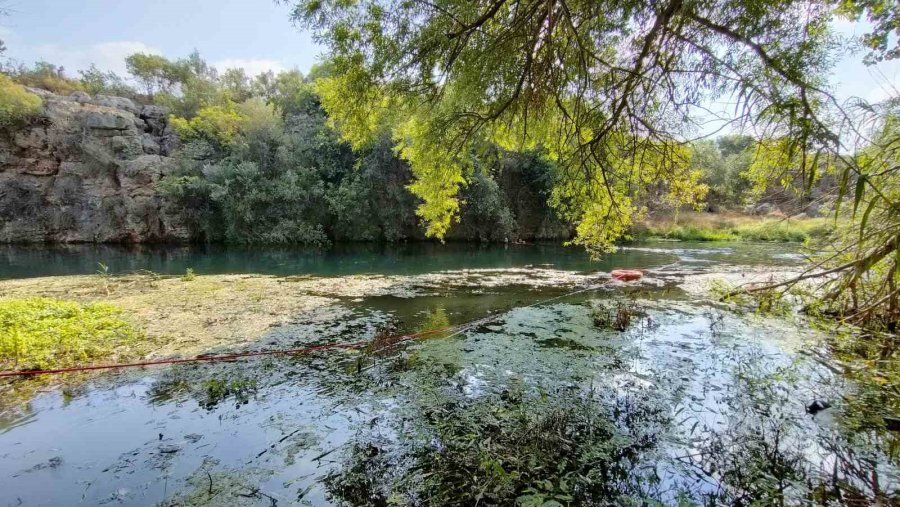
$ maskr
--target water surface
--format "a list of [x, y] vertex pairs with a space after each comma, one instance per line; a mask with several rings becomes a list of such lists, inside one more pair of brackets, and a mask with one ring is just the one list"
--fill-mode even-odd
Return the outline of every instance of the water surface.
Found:
[[[854, 386], [828, 368], [798, 352], [823, 340], [819, 332], [780, 318], [734, 313], [724, 306], [679, 290], [677, 279], [664, 275], [792, 266], [799, 262], [799, 248], [782, 245], [661, 243], [633, 244], [597, 263], [580, 251], [552, 245], [493, 247], [410, 245], [395, 247], [341, 247], [329, 253], [269, 249], [69, 247], [65, 248], [7, 247], [0, 277], [92, 273], [100, 259], [115, 272], [146, 270], [176, 274], [191, 266], [197, 273], [254, 273], [329, 276], [368, 273], [402, 275], [405, 286], [424, 290], [349, 299], [336, 303], [346, 310], [340, 322], [323, 322], [314, 315], [301, 315], [261, 337], [253, 347], [280, 347], [374, 339], [380, 329], [396, 333], [433, 329], [491, 316], [476, 327], [368, 351], [330, 351], [304, 356], [146, 369], [106, 374], [64, 390], [49, 388], [0, 422], [0, 505], [232, 505], [427, 504], [425, 492], [437, 498], [446, 483], [435, 484], [431, 471], [450, 477], [454, 456], [504, 434], [484, 421], [516, 424], [511, 412], [558, 425], [571, 406], [591, 412], [589, 428], [604, 428], [601, 440], [583, 440], [565, 457], [593, 455], [578, 473], [592, 478], [593, 502], [657, 501], [673, 505], [684, 499], [725, 503], [763, 499], [764, 503], [810, 504], [818, 486], [864, 497], [897, 498], [900, 476], [881, 434], [844, 424], [842, 402]], [[480, 483], [490, 484], [515, 464], [491, 448], [463, 460]], [[648, 283], [633, 286], [594, 284], [611, 267], [647, 268]], [[622, 304], [638, 312], [622, 331], [598, 323], [598, 315], [613, 315]], [[814, 416], [805, 407], [816, 399], [830, 400], [834, 407]], [[472, 284], [472, 270], [498, 283]], [[454, 440], [468, 434], [477, 435], [473, 447]]]
[[111, 273], [126, 273], [144, 270], [165, 274], [183, 274], [188, 267], [201, 274], [251, 273], [277, 275], [310, 274], [324, 276], [337, 276], [368, 273], [413, 275], [444, 270], [469, 269], [495, 269], [534, 266], [547, 266], [562, 270], [587, 271], [607, 271], [616, 267], [653, 268], [681, 261], [686, 265], [698, 265], [722, 262], [737, 264], [789, 264], [798, 262], [799, 246], [789, 244], [670, 242], [648, 242], [627, 245], [597, 261], [592, 261], [582, 248], [567, 248], [558, 243], [541, 243], [530, 245], [486, 245], [457, 243], [439, 244], [419, 242], [395, 245], [358, 243], [339, 244], [329, 250], [314, 250], [303, 248], [244, 247], [217, 245], [174, 246], [170, 245], [4, 245], [0, 246], [0, 279], [96, 273], [99, 262], [107, 265]]

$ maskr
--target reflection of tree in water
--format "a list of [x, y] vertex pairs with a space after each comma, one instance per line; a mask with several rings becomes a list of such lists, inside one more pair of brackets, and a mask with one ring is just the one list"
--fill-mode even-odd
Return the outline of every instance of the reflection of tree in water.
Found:
[[[692, 495], [708, 504], [725, 505], [789, 505], [808, 504], [839, 505], [869, 505], [875, 502], [893, 505], [900, 501], [895, 464], [883, 452], [883, 435], [857, 428], [852, 432], [846, 431], [840, 407], [833, 407], [815, 417], [806, 411], [804, 394], [810, 385], [803, 386], [800, 379], [808, 379], [810, 374], [799, 364], [767, 370], [760, 358], [750, 358], [737, 368], [734, 383], [722, 399], [719, 407], [726, 416], [724, 426], [701, 424], [692, 431], [695, 452], [677, 458], [686, 481], [693, 479], [698, 485]], [[816, 390], [827, 388], [823, 383]]]

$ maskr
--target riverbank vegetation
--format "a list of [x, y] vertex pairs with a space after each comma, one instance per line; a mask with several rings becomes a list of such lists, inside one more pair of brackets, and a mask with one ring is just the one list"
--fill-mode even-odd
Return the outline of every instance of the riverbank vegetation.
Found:
[[737, 214], [713, 213], [688, 213], [679, 214], [673, 221], [654, 219], [648, 219], [634, 227], [633, 237], [637, 239], [655, 239], [697, 241], [746, 241], [791, 242], [805, 243], [823, 238], [835, 229], [832, 220], [823, 217], [815, 218], [761, 217]]
[[[162, 276], [154, 273], [110, 274], [103, 277], [96, 275], [0, 281], [0, 297], [3, 302], [2, 339], [5, 369], [21, 369], [33, 367], [53, 367], [87, 363], [104, 358], [109, 360], [140, 357], [192, 356], [223, 347], [231, 349], [251, 343], [273, 326], [286, 323], [294, 315], [315, 309], [325, 318], [336, 315], [328, 308], [333, 299], [316, 295], [312, 281], [307, 279], [292, 280], [266, 276], [196, 276], [188, 280], [180, 276]], [[365, 289], [345, 281], [358, 292]]]
[[[295, 70], [249, 76], [240, 68], [220, 72], [194, 53], [185, 58], [172, 60], [155, 55], [136, 54], [127, 58], [130, 80], [92, 67], [75, 80], [51, 63], [6, 68], [17, 84], [63, 93], [117, 94], [141, 103], [162, 104], [173, 112], [169, 123], [182, 142], [173, 156], [178, 161], [178, 172], [159, 183], [157, 191], [169, 201], [172, 210], [185, 218], [198, 240], [230, 243], [327, 245], [336, 241], [380, 241], [425, 240], [428, 233], [429, 204], [415, 191], [416, 178], [399, 139], [383, 125], [368, 143], [355, 143], [343, 136], [339, 122], [324, 106], [323, 99], [333, 93], [335, 63], [327, 62], [314, 67], [307, 76]], [[500, 142], [484, 141], [466, 148], [464, 177], [456, 195], [454, 218], [444, 225], [440, 239], [489, 242], [571, 240], [581, 220], [573, 214], [572, 196], [563, 198], [564, 169], [544, 146], [505, 148]], [[818, 213], [818, 208], [778, 192], [753, 193], [748, 173], [757, 145], [753, 137], [733, 135], [687, 145], [684, 169], [696, 183], [698, 199], [692, 201], [680, 190], [664, 185], [635, 201], [635, 222], [619, 232], [642, 236], [657, 214], [687, 215], [679, 209], [689, 204], [710, 212], [746, 216], [741, 221], [763, 220], [768, 212], [793, 215], [805, 211]], [[805, 234], [746, 235], [706, 231], [649, 231], [670, 238], [731, 240], [746, 238], [761, 240], [803, 240]]]
[[18, 299], [0, 299], [0, 370], [22, 370], [66, 367], [90, 364], [98, 360], [130, 358], [142, 350], [148, 350], [149, 341], [142, 331], [122, 318], [123, 308], [111, 304], [100, 302], [81, 304], [76, 302], [40, 297], [29, 297]]

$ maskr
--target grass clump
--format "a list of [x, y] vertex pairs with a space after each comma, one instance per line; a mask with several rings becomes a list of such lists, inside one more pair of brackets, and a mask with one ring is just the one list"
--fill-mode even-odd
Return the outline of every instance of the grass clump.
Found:
[[145, 336], [141, 330], [120, 318], [122, 311], [119, 307], [105, 303], [80, 304], [76, 302], [47, 298], [28, 298], [24, 299], [0, 299], [0, 367], [4, 370], [21, 370], [66, 367], [90, 363], [96, 360], [121, 355], [133, 345], [144, 341]]
[[742, 215], [706, 214], [684, 214], [675, 222], [648, 220], [634, 231], [634, 237], [641, 239], [656, 238], [689, 241], [747, 241], [792, 242], [802, 243], [814, 238], [822, 237], [828, 234], [832, 229], [827, 218], [798, 218], [758, 217]]

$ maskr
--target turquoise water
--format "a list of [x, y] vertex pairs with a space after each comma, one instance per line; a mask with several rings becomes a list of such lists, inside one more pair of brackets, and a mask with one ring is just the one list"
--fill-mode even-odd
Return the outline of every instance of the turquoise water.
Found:
[[0, 279], [95, 273], [101, 262], [109, 267], [110, 273], [126, 273], [144, 270], [165, 274], [183, 274], [188, 267], [201, 274], [252, 273], [278, 275], [295, 275], [306, 274], [328, 276], [371, 273], [413, 275], [445, 270], [470, 269], [496, 269], [540, 266], [572, 271], [606, 271], [617, 268], [654, 268], [680, 261], [687, 266], [697, 267], [714, 263], [749, 264], [789, 264], [797, 262], [799, 247], [795, 245], [775, 244], [673, 242], [647, 242], [627, 245], [597, 261], [592, 261], [583, 249], [554, 243], [542, 243], [531, 245], [501, 245], [412, 243], [398, 245], [344, 244], [322, 251], [298, 248], [251, 247], [213, 245], [167, 246], [66, 245], [60, 246], [30, 245], [0, 245]]

